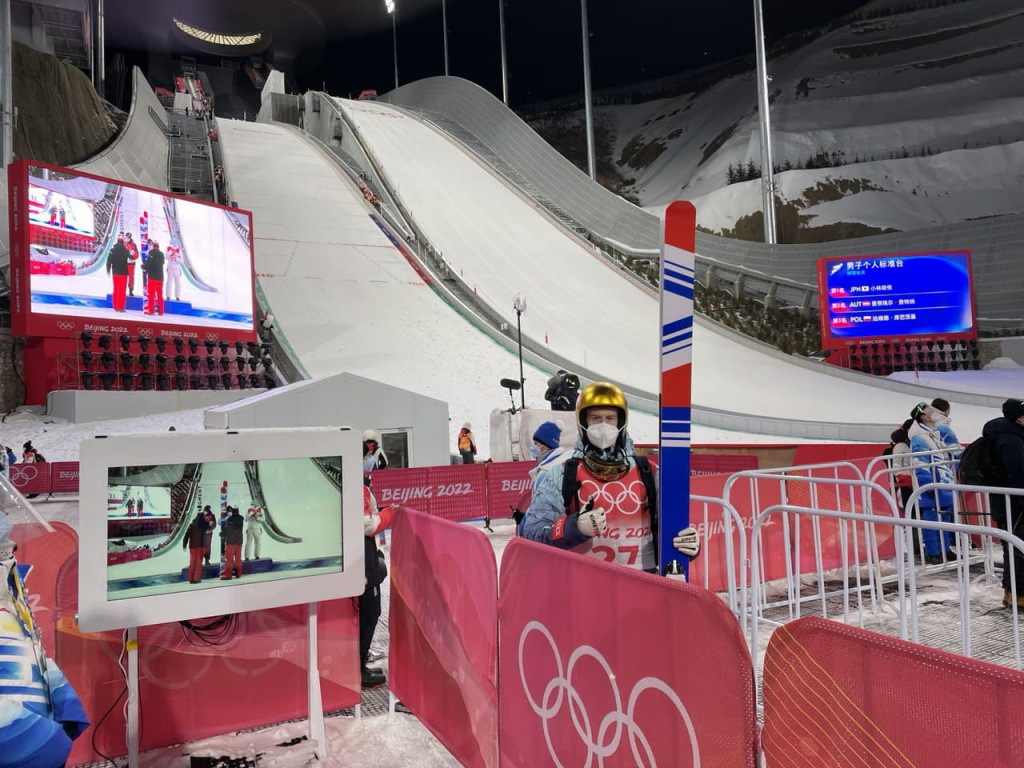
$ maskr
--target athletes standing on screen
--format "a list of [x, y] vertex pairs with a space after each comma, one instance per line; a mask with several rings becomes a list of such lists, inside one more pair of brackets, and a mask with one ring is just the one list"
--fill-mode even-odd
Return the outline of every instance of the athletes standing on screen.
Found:
[[186, 532], [183, 542], [183, 548], [188, 549], [190, 554], [189, 568], [188, 572], [190, 584], [198, 584], [202, 578], [202, 571], [204, 550], [206, 534], [212, 532], [212, 526], [216, 524], [201, 512], [197, 512], [196, 516]]
[[246, 537], [245, 546], [245, 561], [252, 559], [254, 550], [255, 559], [260, 559], [261, 539], [264, 516], [262, 508], [253, 501], [246, 514], [246, 519], [247, 523], [245, 533]]
[[167, 249], [167, 274], [166, 291], [165, 295], [167, 300], [171, 300], [173, 294], [174, 301], [180, 301], [181, 256], [180, 249], [170, 244]]
[[207, 525], [207, 529], [204, 536], [204, 548], [203, 557], [205, 565], [210, 565], [212, 550], [213, 533], [217, 526], [217, 520], [209, 505], [203, 506], [203, 515]]
[[132, 232], [125, 232], [125, 246], [129, 253], [128, 270], [128, 296], [134, 296], [135, 270], [136, 263], [139, 258], [139, 250], [137, 245], [133, 240]]
[[220, 578], [224, 580], [230, 580], [233, 576], [240, 579], [242, 575], [242, 552], [244, 520], [237, 507], [228, 507], [229, 513], [226, 523], [226, 562]]
[[152, 240], [152, 245], [148, 252], [146, 261], [143, 268], [148, 277], [147, 286], [147, 300], [145, 313], [149, 315], [157, 314], [162, 316], [164, 312], [163, 286], [165, 257], [162, 251], [160, 251], [158, 242]]
[[129, 273], [129, 266], [130, 253], [125, 245], [123, 232], [109, 253], [106, 265], [106, 273], [112, 277], [112, 307], [115, 312], [125, 312], [126, 290]]

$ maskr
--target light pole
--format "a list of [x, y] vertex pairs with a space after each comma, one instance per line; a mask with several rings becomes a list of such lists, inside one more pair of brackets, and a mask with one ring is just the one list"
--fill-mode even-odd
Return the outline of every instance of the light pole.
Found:
[[448, 35], [446, 9], [446, 0], [442, 0], [443, 39], [444, 51], [444, 72], [445, 76], [449, 76]]
[[396, 10], [395, 0], [385, 0], [386, 9], [392, 20], [393, 36], [394, 73], [395, 77], [395, 88], [399, 88], [399, 76], [397, 52]]
[[770, 109], [768, 87], [769, 78], [767, 72], [762, 5], [761, 0], [754, 0], [755, 39], [756, 47], [758, 94], [758, 108], [760, 128], [760, 137], [764, 233], [765, 243], [777, 243], [777, 237], [774, 194], [773, 161], [771, 142]]
[[591, 178], [596, 181], [596, 167], [594, 141], [594, 131], [592, 105], [591, 80], [589, 48], [589, 31], [587, 7], [587, 0], [581, 0], [581, 9], [583, 44], [583, 49], [585, 113], [586, 124], [588, 172]]
[[13, 126], [15, 114], [13, 103], [12, 68], [12, 44], [10, 3], [4, 2], [0, 8], [0, 161], [5, 169], [13, 160]]
[[527, 308], [526, 298], [517, 293], [514, 298], [513, 302], [513, 306], [517, 316], [518, 347], [520, 374], [521, 396], [521, 407], [525, 409], [525, 383], [523, 363], [522, 346], [521, 316], [526, 312]]
[[505, 0], [498, 0], [499, 4], [499, 22], [500, 42], [501, 64], [502, 80], [503, 102], [507, 107], [509, 104], [507, 64], [505, 24], [505, 13], [504, 8]]

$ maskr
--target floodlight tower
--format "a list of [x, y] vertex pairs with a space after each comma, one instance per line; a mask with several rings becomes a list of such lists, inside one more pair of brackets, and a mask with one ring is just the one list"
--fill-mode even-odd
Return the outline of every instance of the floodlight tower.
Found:
[[773, 161], [770, 119], [770, 103], [768, 87], [770, 80], [767, 69], [762, 4], [761, 0], [754, 0], [754, 14], [758, 93], [758, 112], [759, 116], [764, 238], [766, 243], [777, 243]]
[[394, 64], [395, 86], [396, 90], [399, 86], [399, 76], [397, 52], [396, 10], [395, 0], [385, 0], [385, 5], [387, 12], [391, 16], [393, 31], [393, 46]]
[[581, 12], [583, 45], [585, 120], [586, 125], [588, 172], [590, 177], [596, 181], [596, 168], [592, 101], [589, 42], [589, 31], [587, 7], [587, 0], [581, 0]]
[[505, 27], [505, 0], [499, 0], [499, 22], [500, 44], [502, 83], [503, 102], [507, 106], [509, 105], [508, 82], [506, 42]]
[[445, 77], [449, 75], [448, 35], [446, 8], [446, 0], [442, 0], [442, 11], [443, 33], [444, 61], [444, 71]]

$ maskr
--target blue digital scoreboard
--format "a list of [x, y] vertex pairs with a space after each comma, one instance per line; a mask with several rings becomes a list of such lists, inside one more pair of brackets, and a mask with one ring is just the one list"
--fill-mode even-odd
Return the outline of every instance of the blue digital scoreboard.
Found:
[[827, 258], [818, 261], [819, 290], [823, 348], [842, 348], [854, 342], [925, 338], [951, 340], [977, 337], [970, 255], [968, 251], [955, 252]]

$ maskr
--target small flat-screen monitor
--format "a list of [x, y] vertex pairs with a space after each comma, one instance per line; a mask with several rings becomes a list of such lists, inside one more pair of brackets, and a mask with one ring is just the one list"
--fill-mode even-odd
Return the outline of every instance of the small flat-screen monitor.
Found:
[[8, 169], [11, 232], [10, 247], [12, 330], [16, 336], [76, 337], [83, 332], [98, 334], [128, 334], [220, 340], [256, 340], [252, 218], [248, 212], [34, 161], [19, 160]]
[[362, 484], [358, 438], [348, 429], [254, 430], [99, 438], [86, 441], [81, 446], [79, 627], [86, 632], [188, 619], [356, 595], [363, 591]]
[[840, 348], [855, 341], [907, 339], [917, 337], [952, 339], [973, 338], [976, 334], [970, 252], [955, 252], [825, 258], [818, 262], [819, 288], [824, 348]]

